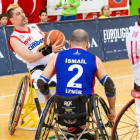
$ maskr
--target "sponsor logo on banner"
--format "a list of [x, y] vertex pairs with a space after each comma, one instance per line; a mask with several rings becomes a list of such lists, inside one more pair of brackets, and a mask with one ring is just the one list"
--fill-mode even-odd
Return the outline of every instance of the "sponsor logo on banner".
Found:
[[3, 54], [0, 52], [0, 58], [4, 58]]
[[[120, 28], [108, 29], [104, 29], [103, 32], [103, 41], [106, 45], [107, 42], [110, 46], [112, 43], [122, 42], [125, 42], [127, 36], [130, 30], [131, 26], [130, 27]], [[126, 47], [125, 49], [121, 48], [123, 49], [116, 49], [112, 50], [114, 49], [106, 51], [106, 53], [116, 53], [127, 52], [127, 51]]]
[[109, 0], [109, 7], [112, 8], [125, 7], [127, 7], [127, 1], [129, 0]]
[[127, 27], [125, 28], [120, 28], [108, 29], [104, 29], [103, 32], [103, 39], [104, 43], [112, 43], [120, 41], [123, 41], [121, 42], [125, 41], [126, 38], [128, 34], [131, 27]]

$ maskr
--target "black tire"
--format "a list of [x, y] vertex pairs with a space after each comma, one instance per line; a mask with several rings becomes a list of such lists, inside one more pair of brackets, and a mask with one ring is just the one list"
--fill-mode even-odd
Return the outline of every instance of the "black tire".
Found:
[[104, 98], [102, 98], [96, 94], [93, 96], [93, 107], [97, 123], [99, 129], [102, 136], [103, 140], [110, 140], [111, 138], [111, 128], [113, 124], [110, 122], [107, 116], [107, 114], [109, 111], [109, 109], [107, 105], [103, 99]]
[[[117, 117], [114, 124], [112, 131], [112, 140], [136, 140], [140, 139], [140, 136], [138, 128], [137, 120], [135, 110], [136, 110], [135, 107], [135, 99], [133, 99], [127, 103], [120, 112]], [[116, 138], [116, 130], [118, 135]]]
[[52, 96], [45, 105], [41, 115], [39, 121], [36, 132], [35, 136], [35, 140], [47, 140], [49, 133], [49, 132], [51, 128], [54, 116], [54, 105], [53, 96]]
[[11, 135], [13, 135], [16, 129], [15, 129], [18, 124], [21, 113], [23, 106], [25, 98], [27, 91], [27, 89], [29, 85], [29, 78], [30, 77], [26, 76], [22, 78], [18, 86], [14, 99], [10, 115], [8, 129], [9, 130]]

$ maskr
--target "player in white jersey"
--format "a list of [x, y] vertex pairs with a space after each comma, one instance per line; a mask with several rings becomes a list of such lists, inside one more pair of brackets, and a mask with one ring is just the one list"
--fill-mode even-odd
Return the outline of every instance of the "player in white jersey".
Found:
[[[35, 86], [36, 84], [37, 79], [39, 78], [45, 65], [47, 65], [48, 62], [51, 56], [53, 55], [52, 52], [59, 51], [61, 50], [63, 46], [61, 45], [55, 45], [59, 42], [58, 41], [53, 44], [52, 46], [50, 45], [44, 46], [43, 40], [45, 35], [36, 24], [32, 24], [28, 25], [26, 24], [26, 20], [24, 12], [18, 4], [10, 4], [8, 8], [7, 9], [7, 14], [10, 20], [14, 26], [15, 28], [15, 30], [9, 39], [9, 45], [12, 51], [16, 52], [23, 60], [27, 65], [27, 68], [31, 68], [32, 78], [34, 81], [33, 85]], [[45, 95], [45, 98], [46, 100], [51, 96], [49, 92], [48, 91]], [[48, 39], [47, 43], [49, 44], [50, 41]]]
[[134, 89], [137, 89], [135, 90], [140, 91], [140, 21], [138, 22], [137, 23], [136, 21], [135, 26], [132, 27], [126, 39], [126, 45], [128, 53], [128, 56], [130, 60], [133, 71], [134, 77]]

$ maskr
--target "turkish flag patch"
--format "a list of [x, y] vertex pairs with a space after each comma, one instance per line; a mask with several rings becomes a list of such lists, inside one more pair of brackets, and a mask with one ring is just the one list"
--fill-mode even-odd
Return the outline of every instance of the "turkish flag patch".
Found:
[[112, 8], [124, 7], [128, 6], [127, 5], [128, 0], [109, 0], [109, 7]]

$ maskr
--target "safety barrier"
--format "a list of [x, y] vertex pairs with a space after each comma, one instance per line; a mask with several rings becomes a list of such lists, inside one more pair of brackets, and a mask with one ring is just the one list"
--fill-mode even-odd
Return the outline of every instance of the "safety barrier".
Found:
[[[98, 56], [103, 62], [109, 61], [122, 59], [126, 59], [128, 58], [126, 49], [125, 42], [126, 37], [129, 32], [130, 28], [136, 24], [134, 23], [138, 21], [138, 16], [128, 16], [124, 17], [121, 17], [102, 19], [78, 20], [74, 21], [70, 21], [45, 23], [41, 24], [41, 23], [38, 24], [42, 30], [42, 31], [46, 32], [50, 30], [55, 29], [59, 30], [63, 32], [66, 38], [66, 44], [63, 50], [65, 50], [69, 49], [69, 44], [68, 42], [71, 34], [73, 30], [78, 29], [83, 29], [87, 31], [89, 35], [90, 39], [90, 45], [88, 51]], [[13, 31], [13, 26], [6, 26], [2, 28], [0, 28], [0, 76], [5, 75], [10, 75], [14, 74], [27, 72], [26, 64], [24, 64], [19, 56], [11, 51], [8, 46], [8, 39], [12, 33]]]

